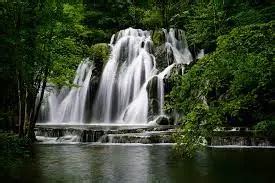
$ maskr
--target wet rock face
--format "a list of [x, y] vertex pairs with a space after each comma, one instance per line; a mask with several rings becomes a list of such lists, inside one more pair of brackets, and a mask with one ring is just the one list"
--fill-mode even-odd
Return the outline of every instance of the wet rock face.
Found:
[[170, 131], [166, 132], [160, 132], [156, 133], [150, 132], [140, 133], [116, 134], [109, 134], [102, 137], [101, 142], [104, 143], [140, 143], [145, 144], [164, 143], [173, 143], [175, 142], [173, 138], [172, 137], [173, 132], [168, 132]]
[[160, 125], [168, 125], [169, 124], [169, 120], [168, 117], [164, 116], [160, 116], [156, 119], [156, 123]]
[[168, 66], [175, 62], [174, 55], [173, 57], [173, 52], [171, 49], [167, 50], [166, 44], [166, 40], [165, 33], [162, 31], [164, 30], [155, 30], [152, 35], [152, 40], [154, 44], [154, 53], [156, 60], [156, 66], [158, 70], [163, 70]]
[[148, 95], [148, 101], [149, 105], [148, 112], [148, 120], [150, 121], [154, 119], [159, 113], [160, 109], [159, 108], [160, 104], [159, 106], [158, 91], [158, 78], [159, 77], [155, 76], [149, 82], [146, 89], [147, 89]]
[[148, 117], [148, 121], [151, 121], [155, 119], [155, 118], [158, 114], [160, 109], [159, 108], [159, 100], [157, 99], [149, 99], [149, 104]]
[[174, 119], [170, 117], [163, 115], [159, 116], [158, 116], [156, 120], [156, 123], [159, 125], [173, 125], [174, 123]]
[[125, 129], [116, 127], [114, 129], [107, 127], [105, 130], [105, 127], [96, 127], [92, 128], [88, 126], [82, 125], [84, 126], [70, 127], [51, 127], [43, 126], [35, 128], [37, 138], [40, 143], [47, 143], [47, 139], [52, 141], [48, 143], [57, 143], [80, 142], [89, 142], [112, 143], [146, 143], [144, 144], [153, 143], [170, 143], [174, 142], [172, 136], [175, 131], [175, 126], [159, 126], [137, 127], [136, 128], [130, 127], [126, 127]]
[[148, 82], [147, 89], [146, 87], [148, 94], [148, 98], [151, 99], [157, 99], [158, 97], [158, 91], [157, 93], [158, 85], [158, 78], [159, 77], [155, 76]]
[[171, 49], [169, 54], [166, 49], [165, 44], [163, 44], [161, 45], [157, 47], [156, 47], [155, 51], [156, 63], [158, 69], [160, 70], [164, 70], [165, 68], [173, 63], [174, 63], [174, 58], [172, 52], [172, 51]]
[[92, 117], [92, 112], [91, 114], [93, 104], [96, 97], [97, 91], [99, 86], [100, 80], [101, 75], [104, 67], [108, 60], [110, 53], [110, 49], [107, 43], [97, 43], [99, 44], [92, 45], [89, 50], [90, 55], [90, 59], [93, 63], [93, 72], [92, 76], [90, 80], [89, 89], [87, 93], [87, 99], [85, 102], [85, 122], [89, 123], [91, 121]]
[[221, 136], [215, 136], [208, 140], [208, 145], [215, 146], [233, 145], [240, 146], [274, 146], [274, 140], [273, 140], [270, 138], [259, 137], [241, 136], [229, 136], [225, 137]]
[[[155, 119], [160, 113], [160, 104], [159, 92], [159, 78], [156, 76], [149, 81], [147, 86], [148, 98], [148, 121], [151, 121]], [[173, 85], [173, 79], [171, 79], [171, 76], [175, 74], [179, 75], [183, 75], [184, 73], [184, 69], [186, 66], [186, 64], [178, 64], [176, 65], [175, 65], [170, 74], [164, 76], [163, 80], [164, 84], [164, 94], [165, 94], [169, 93], [172, 89]], [[171, 119], [171, 120], [166, 124], [173, 124], [173, 120]], [[173, 115], [171, 114], [167, 114], [172, 117]]]
[[87, 99], [85, 103], [85, 122], [89, 123], [91, 121], [92, 117], [92, 113], [90, 112], [92, 109], [93, 104], [96, 96], [97, 90], [99, 86], [100, 80], [100, 76], [95, 76], [97, 75], [93, 76], [92, 77], [90, 81], [90, 86], [87, 93]]

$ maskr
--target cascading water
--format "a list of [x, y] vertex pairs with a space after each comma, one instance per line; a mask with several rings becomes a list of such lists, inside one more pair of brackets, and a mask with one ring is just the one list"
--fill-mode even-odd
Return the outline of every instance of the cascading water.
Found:
[[[188, 47], [187, 41], [186, 40], [184, 31], [180, 30], [175, 31], [177, 30], [171, 28], [168, 33], [164, 28], [163, 30], [165, 34], [166, 40], [165, 46], [167, 50], [167, 55], [172, 54], [174, 58], [176, 64], [181, 64], [181, 63], [185, 64], [189, 64], [192, 60], [192, 55], [189, 50]], [[169, 61], [169, 58], [167, 58], [167, 61]]]
[[[150, 38], [150, 32], [130, 28], [125, 30], [120, 31], [115, 39], [116, 41], [111, 42], [112, 52], [109, 60], [103, 72], [97, 97], [93, 109], [93, 116], [95, 121], [101, 121], [106, 122], [117, 121], [122, 122], [124, 121], [138, 123], [143, 123], [147, 121], [147, 97], [146, 88], [142, 86], [156, 73], [155, 63], [155, 59], [152, 53], [152, 48], [153, 44]], [[133, 105], [135, 105], [133, 110]]]
[[181, 30], [177, 30], [177, 37], [176, 34], [176, 30], [171, 28], [168, 33], [166, 29], [162, 29], [165, 34], [166, 40], [165, 46], [167, 51], [167, 55], [172, 54], [174, 59], [174, 63], [170, 65], [169, 57], [167, 57], [168, 64], [169, 66], [165, 68], [162, 72], [158, 74], [158, 91], [159, 103], [160, 115], [164, 115], [163, 109], [164, 101], [164, 78], [169, 76], [172, 69], [175, 65], [176, 64], [186, 64], [188, 65], [193, 60], [192, 55], [189, 50], [188, 47], [184, 32]]
[[91, 62], [85, 61], [80, 64], [77, 70], [74, 84], [80, 86], [69, 89], [65, 87], [59, 91], [54, 89], [48, 96], [46, 104], [42, 108], [41, 116], [46, 116], [46, 121], [55, 122], [84, 122], [85, 112], [91, 112], [92, 119], [87, 122], [108, 123], [141, 124], [147, 124], [148, 118], [148, 111], [150, 107], [148, 91], [148, 84], [157, 76], [157, 85], [156, 89], [159, 110], [158, 115], [164, 115], [163, 107], [164, 101], [164, 79], [168, 76], [175, 65], [180, 64], [189, 64], [192, 60], [192, 56], [188, 48], [185, 38], [184, 32], [180, 30], [170, 29], [169, 31], [163, 30], [163, 34], [166, 40], [164, 46], [166, 55], [167, 67], [162, 71], [158, 69], [158, 62], [154, 55], [154, 45], [151, 39], [151, 32], [138, 29], [129, 28], [119, 32], [112, 36], [110, 44], [111, 52], [109, 59], [102, 73], [99, 87], [93, 91], [97, 90], [96, 98], [95, 96], [92, 107], [89, 111], [85, 110], [85, 105], [89, 88], [91, 87], [90, 83], [92, 72]]
[[91, 76], [92, 74], [92, 64], [87, 59], [80, 63], [77, 69], [73, 84], [77, 86], [70, 88], [64, 87], [60, 90], [58, 90], [54, 87], [49, 91], [45, 94], [47, 99], [46, 104], [47, 105], [42, 107], [49, 110], [41, 110], [41, 113], [48, 113], [41, 116], [47, 116], [45, 120], [49, 122], [57, 122], [55, 123], [64, 122], [84, 122], [84, 118], [85, 104]]
[[[116, 37], [114, 35], [111, 41], [112, 52], [109, 60], [103, 72], [97, 98], [93, 110], [93, 116], [96, 121], [113, 122], [111, 121], [126, 123], [147, 123], [148, 107], [148, 95], [146, 87], [150, 79], [157, 74], [156, 63], [155, 58], [152, 52], [153, 44], [151, 37], [150, 32], [130, 28], [125, 30], [120, 31]], [[188, 64], [192, 61], [192, 56], [188, 48], [183, 31], [177, 31], [177, 37], [175, 29], [170, 29], [169, 33], [164, 29], [166, 40], [165, 46], [168, 54], [172, 54], [174, 59], [177, 64], [183, 63]], [[173, 63], [158, 75], [158, 86], [160, 105], [160, 114], [163, 114], [164, 92], [164, 86], [163, 79], [170, 71], [174, 65]]]
[[160, 115], [164, 115], [163, 107], [164, 103], [164, 81], [163, 81], [165, 76], [169, 75], [171, 70], [174, 66], [176, 64], [172, 64], [169, 66], [163, 71], [159, 74], [158, 75], [158, 93], [159, 103]]

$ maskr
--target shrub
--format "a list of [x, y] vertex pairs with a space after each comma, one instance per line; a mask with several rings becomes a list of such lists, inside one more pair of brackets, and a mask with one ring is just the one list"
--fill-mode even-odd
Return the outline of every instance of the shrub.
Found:
[[253, 126], [254, 131], [255, 129], [255, 134], [258, 135], [266, 136], [271, 137], [275, 137], [275, 121], [274, 121], [264, 120], [266, 121], [262, 121]]

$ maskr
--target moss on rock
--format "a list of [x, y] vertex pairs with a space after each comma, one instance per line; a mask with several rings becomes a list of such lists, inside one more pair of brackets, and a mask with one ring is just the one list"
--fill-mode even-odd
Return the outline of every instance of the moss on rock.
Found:
[[155, 46], [159, 46], [165, 43], [165, 36], [163, 31], [161, 30], [156, 30], [153, 32], [152, 39], [152, 40]]
[[103, 62], [103, 64], [106, 64], [107, 61], [109, 56], [109, 48], [107, 43], [99, 43], [97, 44], [96, 44], [90, 47], [89, 51], [90, 57], [90, 59], [94, 61], [95, 62]]

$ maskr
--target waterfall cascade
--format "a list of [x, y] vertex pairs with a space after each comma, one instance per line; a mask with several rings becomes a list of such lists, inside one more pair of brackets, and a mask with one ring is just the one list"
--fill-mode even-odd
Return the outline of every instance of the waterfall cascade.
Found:
[[87, 93], [89, 89], [89, 85], [92, 74], [92, 65], [89, 61], [89, 59], [85, 59], [78, 67], [76, 73], [73, 83], [77, 87], [67, 88], [69, 87], [64, 87], [59, 90], [55, 87], [48, 87], [51, 89], [45, 93], [47, 100], [41, 109], [40, 113], [40, 117], [45, 121], [57, 123], [62, 122], [84, 122], [84, 115]]
[[92, 64], [87, 60], [83, 61], [78, 67], [74, 83], [80, 87], [67, 88], [63, 88], [59, 91], [55, 89], [51, 92], [47, 98], [47, 102], [43, 106], [41, 114], [46, 119], [43, 121], [56, 122], [80, 122], [113, 123], [136, 124], [146, 124], [148, 120], [149, 101], [148, 90], [148, 83], [155, 77], [157, 77], [157, 91], [159, 110], [159, 115], [163, 115], [164, 93], [164, 78], [168, 76], [173, 67], [177, 64], [189, 64], [192, 60], [192, 56], [188, 48], [185, 38], [184, 32], [180, 30], [170, 29], [169, 31], [163, 30], [165, 38], [165, 47], [167, 66], [163, 71], [158, 69], [158, 62], [154, 54], [154, 45], [151, 36], [151, 32], [138, 29], [128, 28], [119, 32], [112, 36], [110, 44], [111, 52], [109, 59], [103, 70], [100, 81], [99, 87], [95, 90], [93, 87], [92, 91], [97, 91], [93, 104], [92, 109], [87, 112], [92, 113], [92, 120], [84, 121], [85, 111], [85, 105], [89, 89], [92, 72]]
[[111, 43], [112, 51], [110, 58], [103, 71], [97, 97], [93, 109], [93, 116], [95, 121], [101, 121], [105, 122], [118, 121], [144, 122], [147, 118], [147, 97], [146, 88], [142, 86], [156, 73], [155, 62], [154, 56], [152, 55], [151, 51], [153, 44], [150, 38], [150, 33], [147, 31], [138, 30], [130, 28], [125, 30], [120, 31], [116, 37], [114, 36]]

